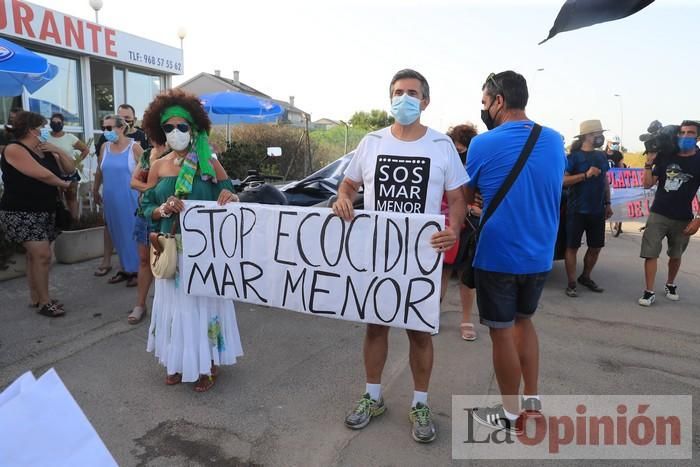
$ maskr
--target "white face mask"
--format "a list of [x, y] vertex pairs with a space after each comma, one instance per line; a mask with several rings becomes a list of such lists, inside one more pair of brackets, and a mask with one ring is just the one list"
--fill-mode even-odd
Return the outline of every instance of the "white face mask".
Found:
[[184, 150], [189, 146], [191, 139], [189, 132], [182, 132], [176, 128], [171, 131], [171, 132], [166, 134], [166, 139], [169, 147], [176, 151], [180, 151]]

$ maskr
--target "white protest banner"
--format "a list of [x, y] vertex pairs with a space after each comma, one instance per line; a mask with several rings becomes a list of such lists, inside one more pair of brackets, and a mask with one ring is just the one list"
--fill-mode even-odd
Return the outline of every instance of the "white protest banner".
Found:
[[[656, 186], [649, 189], [644, 189], [643, 183], [644, 169], [630, 168], [621, 169], [615, 168], [608, 171], [607, 175], [611, 191], [611, 206], [614, 213], [611, 222], [635, 221], [640, 221], [645, 222], [654, 199], [656, 191]], [[693, 201], [693, 212], [697, 213], [700, 212], [700, 206], [696, 197]], [[667, 183], [675, 183], [671, 181]]]
[[185, 209], [181, 216], [183, 267], [179, 279], [187, 294], [227, 298], [327, 317], [431, 332], [439, 327], [439, 297], [443, 257], [430, 246], [430, 236], [444, 228], [444, 216], [434, 215], [357, 211], [353, 222], [345, 222], [327, 208], [315, 208], [237, 203], [219, 206], [215, 202], [185, 201]]

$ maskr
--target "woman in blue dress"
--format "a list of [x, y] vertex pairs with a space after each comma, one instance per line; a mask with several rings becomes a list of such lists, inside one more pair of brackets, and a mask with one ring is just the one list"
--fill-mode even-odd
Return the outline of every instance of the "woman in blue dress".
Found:
[[99, 169], [95, 177], [95, 184], [97, 188], [102, 183], [103, 188], [101, 198], [104, 209], [105, 222], [120, 260], [121, 269], [108, 281], [113, 284], [127, 280], [127, 287], [136, 286], [139, 263], [137, 244], [133, 237], [135, 215], [138, 205], [138, 191], [131, 189], [131, 178], [143, 151], [140, 145], [125, 135], [127, 125], [124, 119], [116, 115], [111, 115], [104, 119], [103, 133], [107, 142], [101, 146], [98, 164]]

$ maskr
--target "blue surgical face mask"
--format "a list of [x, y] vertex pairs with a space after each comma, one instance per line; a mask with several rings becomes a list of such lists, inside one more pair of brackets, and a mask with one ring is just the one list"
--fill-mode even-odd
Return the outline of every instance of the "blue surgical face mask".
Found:
[[40, 143], [46, 143], [50, 135], [50, 130], [47, 128], [40, 128], [40, 133], [38, 137]]
[[118, 140], [118, 136], [115, 130], [110, 130], [109, 131], [105, 131], [103, 134], [107, 142], [115, 142]]
[[400, 96], [396, 96], [392, 98], [391, 113], [399, 124], [406, 126], [415, 122], [420, 116], [421, 111], [420, 106], [420, 99], [404, 94]]
[[678, 137], [677, 142], [681, 152], [687, 152], [691, 150], [696, 147], [696, 137]]

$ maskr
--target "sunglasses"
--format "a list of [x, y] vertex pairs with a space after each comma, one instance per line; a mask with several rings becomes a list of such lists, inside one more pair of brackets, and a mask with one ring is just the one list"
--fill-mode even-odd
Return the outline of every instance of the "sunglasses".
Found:
[[180, 123], [175, 125], [173, 124], [166, 124], [162, 125], [162, 128], [165, 133], [170, 133], [175, 129], [177, 128], [177, 130], [183, 133], [187, 133], [190, 129], [190, 125], [186, 123]]
[[496, 95], [501, 93], [501, 88], [498, 83], [497, 83], [495, 78], [496, 74], [492, 72], [488, 76], [486, 80], [487, 84], [489, 82], [493, 85], [494, 89], [495, 87]]
[[106, 125], [101, 127], [102, 131], [111, 131], [113, 130], [113, 126], [109, 125]]

